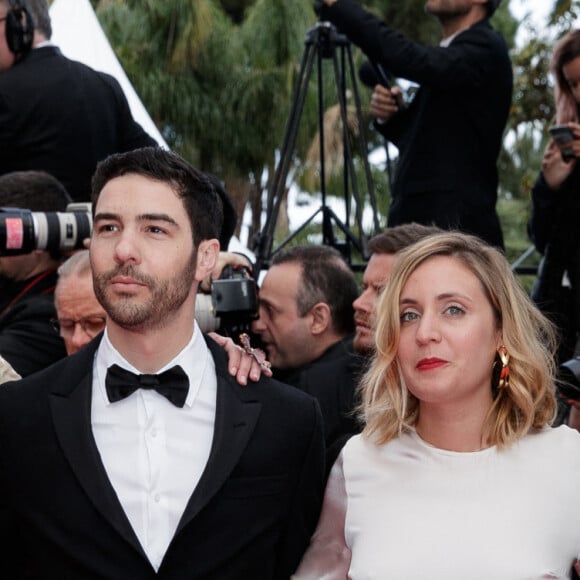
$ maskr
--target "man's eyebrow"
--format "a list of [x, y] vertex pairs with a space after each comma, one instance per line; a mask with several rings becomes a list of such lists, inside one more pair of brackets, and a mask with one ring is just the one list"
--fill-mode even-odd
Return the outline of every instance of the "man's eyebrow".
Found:
[[[167, 214], [161, 213], [148, 213], [137, 216], [137, 221], [162, 221], [174, 225], [178, 225], [176, 221], [172, 217]], [[102, 212], [95, 215], [94, 221], [103, 220], [121, 220], [120, 216], [112, 212]]]
[[178, 224], [172, 217], [167, 214], [161, 213], [148, 213], [137, 216], [138, 221], [161, 221], [172, 224], [177, 226]]
[[260, 298], [259, 296], [259, 304], [262, 306], [268, 307], [276, 309], [276, 305], [271, 302], [268, 298]]
[[119, 219], [117, 214], [116, 214], [109, 212], [101, 212], [94, 215], [94, 221], [101, 220], [112, 220]]

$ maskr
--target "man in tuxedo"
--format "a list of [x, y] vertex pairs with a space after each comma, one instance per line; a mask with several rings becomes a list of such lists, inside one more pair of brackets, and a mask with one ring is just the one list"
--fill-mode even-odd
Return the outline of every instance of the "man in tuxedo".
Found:
[[74, 201], [88, 201], [90, 194], [90, 179], [98, 162], [110, 154], [156, 144], [153, 140], [132, 117], [128, 103], [118, 82], [111, 76], [94, 70], [78, 62], [65, 58], [57, 47], [50, 42], [52, 32], [47, 0], [0, 0], [0, 174], [24, 170], [44, 170], [58, 178], [64, 185]]
[[400, 88], [383, 86], [386, 82], [378, 78], [371, 101], [371, 113], [378, 119], [377, 128], [399, 150], [388, 218], [388, 227], [414, 222], [473, 233], [494, 246], [503, 247], [503, 237], [496, 209], [498, 181], [497, 161], [511, 104], [513, 77], [507, 44], [501, 34], [493, 29], [489, 20], [502, 0], [426, 0], [425, 10], [439, 21], [443, 38], [439, 46], [423, 45], [408, 38], [363, 8], [357, 0], [316, 0], [321, 19], [332, 23], [364, 52], [377, 71], [412, 81], [420, 86], [411, 103], [403, 106]]
[[176, 579], [287, 579], [297, 565], [318, 519], [324, 472], [322, 421], [315, 399], [267, 378], [243, 388], [228, 373], [224, 352], [210, 340], [206, 342], [194, 320], [197, 285], [213, 270], [219, 249], [221, 202], [210, 180], [174, 154], [155, 147], [111, 156], [99, 164], [93, 182], [94, 227], [89, 251], [96, 295], [108, 315], [105, 334], [68, 358], [22, 381], [5, 384], [0, 391], [0, 535], [3, 575], [10, 579]]

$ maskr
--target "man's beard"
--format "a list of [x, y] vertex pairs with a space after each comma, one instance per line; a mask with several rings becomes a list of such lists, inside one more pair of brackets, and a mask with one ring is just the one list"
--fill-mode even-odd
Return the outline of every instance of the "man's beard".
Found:
[[[160, 280], [155, 277], [140, 273], [132, 266], [124, 266], [94, 276], [94, 288], [96, 297], [106, 311], [110, 319], [121, 327], [127, 329], [140, 330], [163, 327], [171, 317], [183, 304], [190, 294], [195, 275], [196, 252], [193, 252], [185, 267], [172, 278], [167, 280]], [[124, 295], [117, 295], [114, 299], [110, 298], [108, 291], [108, 281], [117, 276], [127, 276], [145, 285], [149, 290], [150, 294], [149, 298], [143, 301], [137, 301], [133, 293], [128, 293]]]
[[449, 21], [455, 20], [457, 18], [469, 13], [470, 9], [470, 6], [465, 6], [459, 7], [455, 5], [451, 7], [447, 6], [439, 7], [433, 10], [428, 8], [428, 1], [425, 5], [425, 12], [437, 18], [443, 24]]
[[366, 332], [359, 332], [356, 328], [353, 343], [354, 348], [357, 353], [363, 355], [369, 355], [375, 353], [374, 334], [372, 327], [373, 322], [369, 315], [357, 314], [354, 316], [355, 325], [366, 325]]

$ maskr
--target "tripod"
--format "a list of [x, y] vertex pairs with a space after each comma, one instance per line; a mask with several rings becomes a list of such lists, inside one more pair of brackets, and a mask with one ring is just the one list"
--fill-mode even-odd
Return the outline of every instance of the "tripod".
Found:
[[[376, 201], [367, 154], [367, 147], [363, 126], [360, 99], [356, 81], [350, 43], [345, 35], [340, 34], [329, 22], [317, 22], [316, 26], [306, 32], [305, 49], [302, 59], [297, 83], [294, 90], [290, 114], [287, 124], [279, 162], [268, 193], [266, 213], [267, 217], [263, 230], [255, 238], [253, 249], [257, 257], [258, 269], [300, 233], [317, 215], [322, 214], [322, 236], [323, 244], [339, 248], [351, 266], [353, 246], [365, 260], [369, 256], [362, 225], [363, 205], [358, 188], [348, 131], [346, 98], [346, 83], [347, 65], [350, 77], [360, 135], [359, 141], [375, 231], [379, 231], [380, 227], [377, 214]], [[285, 190], [300, 120], [315, 59], [317, 63], [318, 87], [318, 121], [320, 140], [320, 167], [321, 205], [301, 226], [274, 249], [274, 231]], [[346, 220], [342, 222], [336, 214], [326, 203], [326, 184], [325, 167], [323, 64], [324, 59], [332, 59], [343, 131], [344, 173], [343, 180]], [[352, 199], [355, 203], [354, 220], [358, 230], [358, 236], [348, 227], [351, 220], [349, 184], [352, 189]], [[334, 224], [345, 236], [344, 242], [337, 241], [334, 230]]]

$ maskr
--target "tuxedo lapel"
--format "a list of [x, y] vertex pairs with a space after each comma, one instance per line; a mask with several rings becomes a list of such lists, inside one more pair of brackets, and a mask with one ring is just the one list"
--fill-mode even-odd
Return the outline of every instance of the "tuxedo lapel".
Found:
[[101, 460], [92, 432], [91, 421], [92, 370], [95, 347], [78, 352], [80, 356], [69, 357], [69, 365], [64, 368], [63, 376], [67, 377], [66, 383], [55, 386], [50, 396], [50, 406], [57, 438], [64, 454], [79, 482], [96, 508], [118, 532], [146, 558], [141, 546], [111, 484]]
[[189, 501], [183, 514], [177, 529], [176, 534], [193, 519], [225, 482], [233, 470], [248, 442], [254, 429], [261, 410], [261, 404], [251, 393], [251, 387], [242, 387], [231, 377], [226, 373], [223, 358], [223, 353], [215, 351], [210, 340], [208, 345], [216, 360], [217, 382], [217, 399], [213, 441], [208, 462], [200, 480]]

